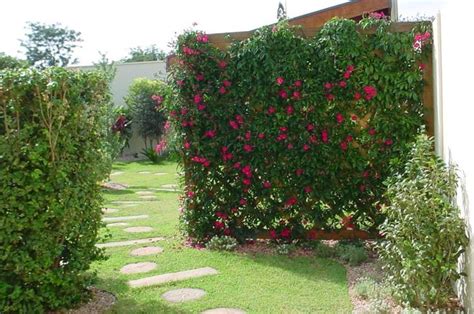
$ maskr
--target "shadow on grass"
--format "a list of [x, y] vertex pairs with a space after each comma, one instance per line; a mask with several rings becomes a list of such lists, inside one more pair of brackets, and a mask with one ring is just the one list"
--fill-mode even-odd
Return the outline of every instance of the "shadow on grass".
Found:
[[134, 194], [135, 192], [128, 189], [121, 190], [103, 189], [102, 188], [102, 193], [108, 195], [121, 195]]

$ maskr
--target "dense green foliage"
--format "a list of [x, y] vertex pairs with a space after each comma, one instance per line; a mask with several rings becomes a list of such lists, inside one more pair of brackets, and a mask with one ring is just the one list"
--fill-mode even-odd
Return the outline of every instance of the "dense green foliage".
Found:
[[16, 58], [7, 55], [3, 53], [0, 53], [0, 70], [20, 68], [26, 67], [29, 65], [24, 60], [20, 60]]
[[60, 66], [64, 67], [70, 64], [76, 63], [78, 59], [74, 59], [73, 54], [75, 49], [82, 40], [80, 32], [64, 27], [60, 24], [53, 24], [49, 25], [36, 22], [27, 22], [28, 31], [26, 34], [26, 39], [21, 40], [21, 46], [25, 48], [26, 50], [27, 61], [32, 65], [40, 68], [44, 68], [52, 66]]
[[160, 109], [162, 105], [169, 96], [169, 89], [164, 82], [157, 80], [152, 80], [144, 78], [138, 78], [133, 81], [129, 88], [128, 94], [125, 100], [130, 109], [133, 123], [140, 135], [144, 139], [146, 147], [152, 148], [154, 144], [158, 143], [164, 132], [164, 128], [166, 117]]
[[403, 301], [414, 307], [422, 307], [441, 308], [446, 305], [453, 294], [453, 284], [460, 276], [458, 269], [458, 259], [467, 244], [465, 224], [460, 215], [459, 210], [454, 204], [457, 185], [457, 177], [455, 168], [446, 166], [442, 160], [433, 153], [432, 142], [426, 135], [420, 135], [413, 146], [407, 163], [403, 171], [389, 180], [389, 185], [386, 193], [390, 205], [384, 209], [387, 219], [380, 227], [384, 237], [379, 247], [379, 252], [389, 279], [395, 288], [395, 292]]
[[258, 30], [249, 39], [232, 44], [228, 51], [221, 51], [211, 45], [206, 34], [190, 30], [178, 37], [176, 50], [178, 59], [173, 70], [174, 88], [178, 98], [167, 105], [180, 142], [179, 150], [186, 175], [183, 223], [187, 233], [199, 241], [209, 239], [218, 233], [242, 238], [252, 236], [258, 231], [266, 231], [273, 239], [315, 238], [320, 230], [361, 229], [375, 231], [384, 218], [379, 206], [384, 191], [383, 180], [400, 167], [408, 143], [412, 141], [423, 120], [422, 92], [423, 88], [423, 57], [429, 52], [430, 39], [425, 24], [420, 24], [410, 33], [390, 33], [390, 20], [370, 18], [357, 22], [337, 18], [330, 21], [312, 38], [303, 38], [300, 31], [283, 23]]
[[111, 166], [109, 157], [104, 147], [104, 139], [107, 133], [105, 113], [109, 95], [106, 80], [98, 73], [71, 72], [62, 68], [52, 68], [42, 71], [31, 69], [0, 71], [0, 308], [2, 313], [38, 313], [46, 310], [70, 306], [88, 297], [86, 287], [91, 284], [92, 274], [87, 271], [91, 262], [103, 258], [102, 251], [94, 246], [99, 239], [98, 232], [101, 225], [101, 190], [99, 184], [108, 174]]
[[163, 60], [166, 58], [166, 54], [160, 49], [154, 45], [144, 48], [139, 47], [131, 48], [128, 56], [122, 59], [121, 61], [126, 63], [131, 62], [157, 61]]

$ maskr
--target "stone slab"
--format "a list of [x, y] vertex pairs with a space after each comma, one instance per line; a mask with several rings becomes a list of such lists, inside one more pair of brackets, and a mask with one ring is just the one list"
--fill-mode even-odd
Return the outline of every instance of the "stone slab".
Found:
[[124, 230], [125, 232], [134, 233], [148, 232], [153, 231], [153, 229], [152, 227], [144, 226], [135, 226], [137, 227], [133, 227], [125, 228]]
[[176, 184], [165, 184], [163, 185], [160, 186], [164, 188], [177, 189], [178, 187], [178, 185]]
[[152, 195], [155, 193], [152, 191], [138, 191], [134, 193], [137, 193], [135, 194], [142, 195]]
[[138, 197], [141, 199], [146, 199], [148, 200], [157, 199], [157, 197], [153, 195], [143, 195]]
[[114, 176], [123, 174], [125, 172], [119, 171], [115, 172], [112, 172], [110, 175], [110, 176]]
[[141, 174], [149, 174], [152, 172], [148, 171], [141, 171], [137, 173]]
[[163, 284], [166, 283], [180, 281], [188, 279], [201, 277], [205, 276], [218, 274], [217, 270], [210, 267], [206, 267], [202, 268], [172, 273], [168, 273], [160, 275], [134, 280], [129, 281], [128, 285], [133, 288], [144, 287]]
[[194, 300], [199, 299], [205, 296], [206, 294], [205, 290], [200, 289], [186, 288], [181, 288], [183, 289], [179, 289], [171, 290], [163, 294], [162, 296], [166, 301], [174, 303], [179, 303]]
[[163, 248], [154, 246], [150, 246], [148, 247], [144, 247], [135, 249], [129, 254], [132, 256], [145, 256], [158, 254], [163, 252]]
[[120, 269], [120, 273], [124, 274], [128, 274], [143, 273], [148, 272], [156, 268], [158, 264], [151, 262], [139, 262], [141, 263], [136, 263], [128, 264], [123, 267]]
[[139, 244], [146, 244], [164, 240], [164, 238], [162, 237], [155, 237], [153, 238], [140, 239], [132, 240], [115, 242], [111, 242], [105, 243], [96, 244], [97, 247], [101, 248], [118, 247], [125, 246], [129, 246]]
[[130, 223], [119, 222], [117, 223], [113, 223], [105, 225], [108, 227], [113, 227], [128, 226], [129, 224]]
[[118, 209], [114, 208], [103, 208], [102, 211], [104, 214], [114, 213], [118, 211]]
[[153, 174], [159, 176], [167, 175], [169, 173], [158, 172]]
[[141, 203], [145, 203], [145, 201], [136, 200], [134, 201], [113, 201], [110, 203], [118, 205], [127, 204], [133, 204], [137, 205]]
[[128, 216], [110, 217], [106, 217], [102, 218], [102, 221], [107, 222], [112, 222], [125, 221], [134, 220], [145, 219], [149, 217], [148, 215], [136, 215], [134, 216]]
[[242, 310], [235, 308], [217, 308], [213, 309], [210, 309], [202, 312], [201, 314], [246, 314], [246, 312]]

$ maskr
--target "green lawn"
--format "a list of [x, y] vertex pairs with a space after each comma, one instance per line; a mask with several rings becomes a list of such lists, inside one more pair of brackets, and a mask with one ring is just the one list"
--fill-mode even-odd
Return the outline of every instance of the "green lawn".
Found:
[[[159, 166], [143, 162], [130, 163], [115, 163], [113, 172], [124, 172], [110, 177], [114, 183], [128, 184], [129, 188], [123, 191], [105, 191], [106, 207], [117, 208], [118, 212], [107, 214], [106, 217], [148, 214], [149, 218], [144, 220], [128, 221], [131, 226], [149, 226], [154, 228], [153, 232], [132, 234], [124, 232], [122, 227], [109, 227], [112, 238], [106, 241], [114, 241], [162, 236], [167, 239], [154, 244], [164, 248], [164, 252], [154, 256], [134, 257], [129, 255], [130, 251], [140, 246], [112, 248], [107, 249], [109, 260], [92, 265], [99, 275], [98, 287], [112, 292], [119, 298], [111, 313], [199, 313], [207, 309], [222, 307], [240, 308], [248, 313], [350, 313], [352, 308], [349, 297], [345, 270], [343, 266], [331, 260], [308, 257], [289, 258], [285, 256], [260, 254], [256, 256], [236, 253], [225, 253], [188, 248], [182, 245], [183, 241], [178, 230], [178, 193], [152, 190], [157, 200], [143, 200], [134, 192], [150, 189], [161, 189], [163, 185], [176, 184], [180, 181], [176, 173], [176, 163], [165, 163]], [[220, 274], [212, 276], [197, 278], [160, 286], [135, 289], [129, 288], [126, 283], [129, 279], [136, 279], [171, 272], [187, 270], [207, 266], [215, 268]], [[169, 290], [179, 288], [203, 288], [207, 293], [204, 298], [194, 301], [177, 304], [170, 303], [162, 299], [160, 295]], [[149, 273], [122, 275], [119, 271], [125, 264], [146, 261], [155, 262], [159, 266]], [[113, 202], [138, 201], [138, 205]], [[168, 173], [165, 175], [156, 175], [156, 173]], [[151, 173], [138, 173], [146, 171]]]

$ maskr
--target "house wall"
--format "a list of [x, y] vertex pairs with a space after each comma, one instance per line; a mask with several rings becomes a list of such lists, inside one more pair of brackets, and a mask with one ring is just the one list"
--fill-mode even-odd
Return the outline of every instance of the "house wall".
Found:
[[[116, 64], [117, 71], [114, 79], [111, 85], [111, 90], [113, 97], [114, 105], [118, 107], [122, 107], [126, 105], [124, 99], [128, 92], [128, 89], [133, 80], [137, 78], [144, 78], [166, 80], [166, 61], [152, 61], [150, 62], [139, 62]], [[136, 156], [141, 159], [143, 158], [140, 153], [145, 146], [142, 138], [138, 135], [137, 130], [133, 127], [133, 134], [129, 143], [129, 147], [124, 150], [122, 158], [127, 159], [135, 159]], [[81, 66], [77, 67], [71, 67], [75, 69], [86, 70], [94, 70], [95, 66]]]

